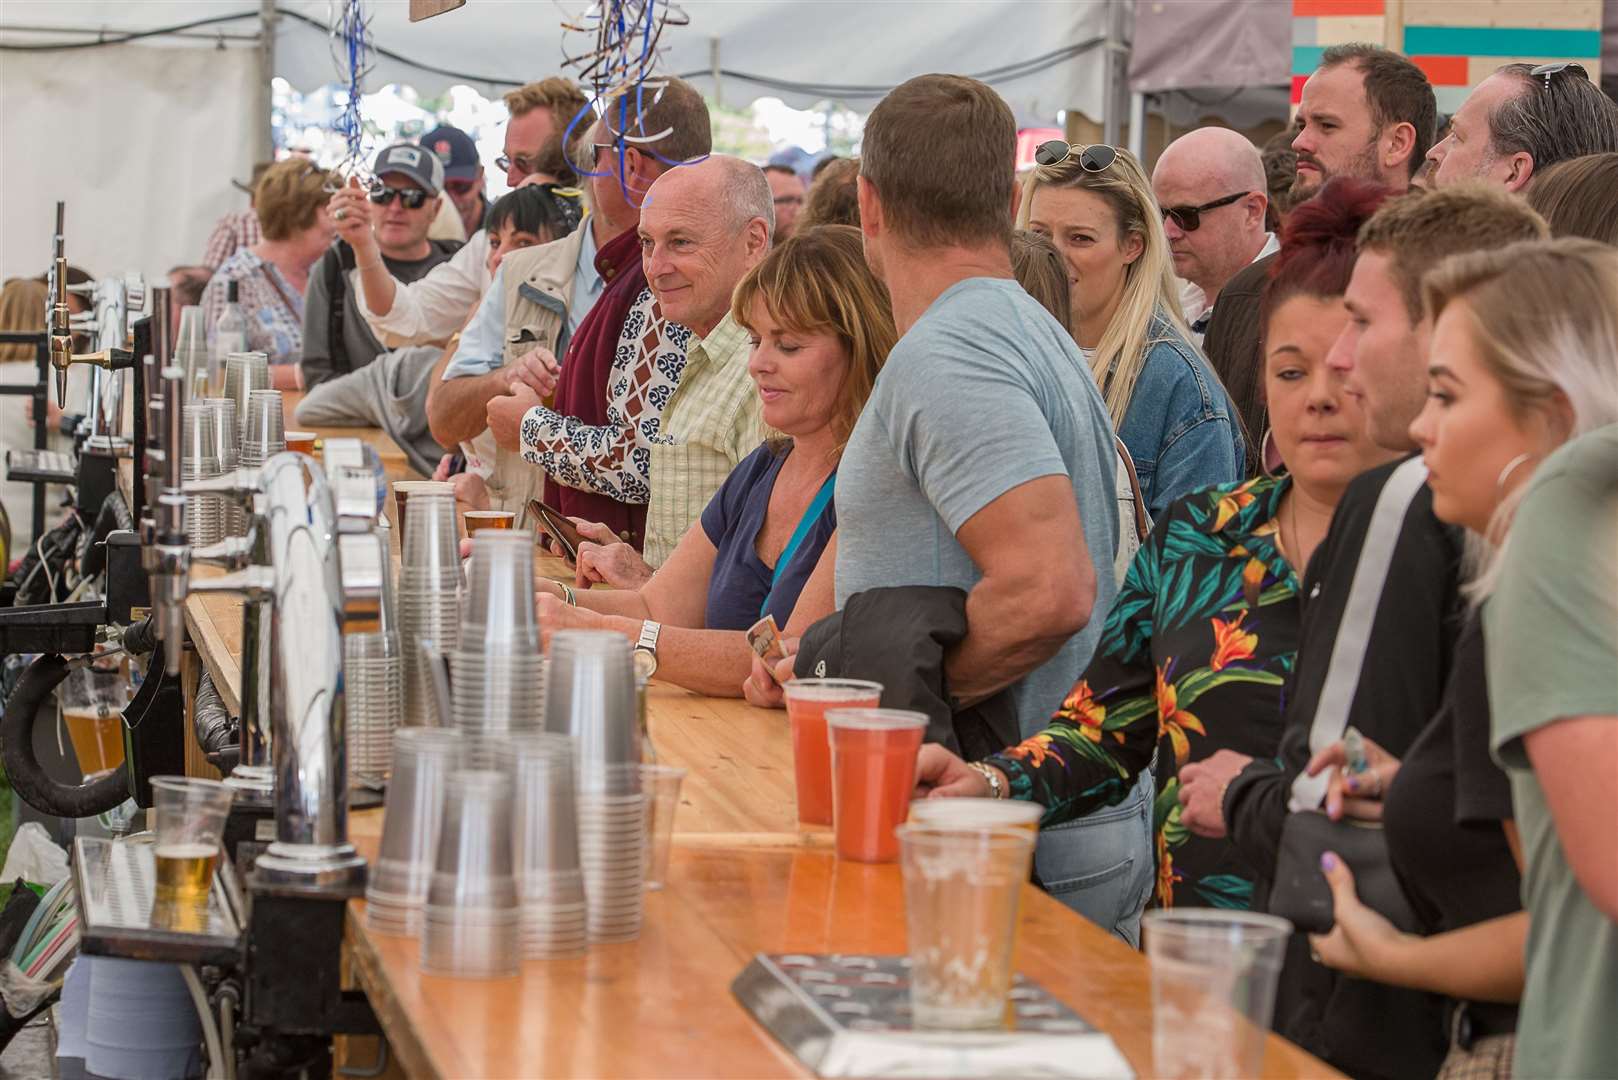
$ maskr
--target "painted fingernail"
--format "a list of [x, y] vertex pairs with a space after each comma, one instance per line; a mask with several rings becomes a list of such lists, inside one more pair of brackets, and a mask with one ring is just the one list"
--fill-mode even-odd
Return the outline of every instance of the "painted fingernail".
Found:
[[1349, 776], [1345, 780], [1344, 786], [1346, 790], [1357, 793], [1360, 789], [1360, 783], [1359, 779], [1353, 776]]
[[1330, 872], [1336, 870], [1339, 865], [1339, 859], [1333, 852], [1327, 851], [1322, 854], [1320, 861], [1321, 869], [1326, 872]]

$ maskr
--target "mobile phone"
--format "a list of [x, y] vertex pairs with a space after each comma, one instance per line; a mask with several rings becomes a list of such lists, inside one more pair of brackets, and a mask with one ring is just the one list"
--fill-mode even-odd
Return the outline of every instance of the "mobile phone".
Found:
[[583, 538], [567, 516], [537, 499], [530, 499], [527, 504], [528, 513], [538, 525], [541, 530], [556, 541], [562, 548], [568, 560], [577, 563], [579, 546], [583, 542]]

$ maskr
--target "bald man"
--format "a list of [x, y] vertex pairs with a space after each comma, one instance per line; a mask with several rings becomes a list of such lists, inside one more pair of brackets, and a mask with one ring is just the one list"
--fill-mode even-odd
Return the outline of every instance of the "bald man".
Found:
[[1181, 295], [1185, 316], [1200, 340], [1220, 291], [1238, 272], [1277, 248], [1276, 236], [1266, 230], [1267, 184], [1261, 152], [1246, 137], [1227, 128], [1209, 127], [1193, 131], [1172, 142], [1161, 155], [1152, 174], [1153, 187], [1163, 218], [1176, 274], [1187, 284]]

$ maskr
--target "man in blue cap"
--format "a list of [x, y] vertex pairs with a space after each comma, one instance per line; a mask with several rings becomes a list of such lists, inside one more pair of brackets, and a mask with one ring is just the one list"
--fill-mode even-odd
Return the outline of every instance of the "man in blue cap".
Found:
[[422, 136], [419, 144], [434, 154], [444, 166], [444, 190], [460, 215], [466, 236], [470, 237], [482, 227], [490, 205], [485, 193], [485, 175], [475, 143], [465, 132], [445, 124]]

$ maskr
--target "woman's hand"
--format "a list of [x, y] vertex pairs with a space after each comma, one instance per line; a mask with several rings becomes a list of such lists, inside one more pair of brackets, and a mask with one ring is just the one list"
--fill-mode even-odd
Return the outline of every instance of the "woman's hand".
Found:
[[1334, 928], [1327, 935], [1310, 935], [1311, 953], [1320, 963], [1353, 976], [1384, 981], [1388, 972], [1396, 966], [1396, 952], [1409, 938], [1378, 912], [1362, 903], [1358, 897], [1352, 872], [1335, 853], [1325, 852], [1321, 858], [1322, 872], [1331, 888], [1335, 920]]
[[784, 652], [783, 658], [772, 661], [767, 661], [755, 655], [751, 659], [752, 671], [743, 684], [743, 697], [752, 705], [763, 708], [784, 708], [784, 695], [782, 687], [794, 678], [794, 666], [801, 639], [782, 637], [780, 641]]
[[[598, 582], [617, 589], [640, 589], [650, 581], [654, 572], [630, 544], [622, 542], [603, 525], [595, 523], [587, 523], [579, 528], [581, 535], [585, 535], [585, 526], [599, 531], [590, 534], [590, 542], [580, 544], [576, 569], [576, 587], [589, 588]], [[596, 542], [598, 535], [606, 542]]]
[[1338, 740], [1312, 758], [1307, 767], [1308, 775], [1315, 776], [1328, 768], [1332, 770], [1327, 789], [1325, 809], [1329, 818], [1335, 822], [1346, 816], [1363, 820], [1377, 821], [1382, 818], [1384, 794], [1400, 767], [1400, 761], [1369, 739], [1361, 736], [1367, 767], [1362, 773], [1347, 772], [1348, 754], [1344, 740]]
[[924, 743], [918, 752], [914, 798], [975, 797], [989, 797], [991, 793], [990, 783], [983, 774], [967, 765], [960, 757], [939, 744]]
[[542, 645], [548, 652], [551, 634], [558, 630], [577, 629], [604, 629], [619, 633], [632, 643], [638, 640], [642, 620], [607, 615], [569, 604], [550, 591], [536, 591], [535, 598], [542, 636]]

